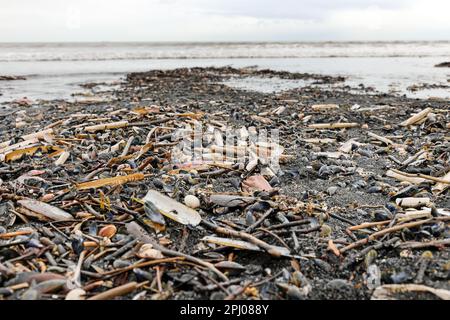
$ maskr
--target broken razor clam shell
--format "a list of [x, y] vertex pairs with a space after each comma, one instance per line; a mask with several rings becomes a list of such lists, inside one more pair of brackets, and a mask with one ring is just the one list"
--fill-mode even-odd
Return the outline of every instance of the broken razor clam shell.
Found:
[[432, 201], [428, 198], [424, 197], [418, 198], [420, 197], [413, 198], [415, 197], [409, 197], [405, 198], [397, 198], [395, 203], [399, 206], [407, 208], [415, 208], [425, 206], [430, 206], [431, 202]]
[[216, 195], [211, 195], [209, 200], [213, 204], [215, 204], [224, 207], [232, 207], [245, 206], [249, 204], [254, 203], [257, 199], [258, 198], [250, 197], [245, 197], [232, 195], [218, 194], [214, 194]]
[[65, 220], [69, 220], [74, 219], [72, 215], [65, 211], [53, 206], [46, 203], [35, 200], [20, 200], [17, 202], [27, 209], [33, 211], [53, 220], [58, 221]]
[[[245, 241], [219, 237], [211, 236], [206, 236], [201, 239], [201, 241], [204, 241], [224, 246], [233, 247], [239, 249], [255, 251], [264, 251], [256, 245]], [[280, 252], [281, 256], [290, 257], [291, 257], [290, 251], [286, 248], [284, 247], [274, 246], [270, 246], [272, 247], [279, 252]]]
[[144, 198], [144, 202], [150, 202], [165, 216], [182, 224], [187, 225], [197, 226], [201, 222], [201, 218], [200, 214], [196, 211], [161, 193], [155, 190], [150, 190]]

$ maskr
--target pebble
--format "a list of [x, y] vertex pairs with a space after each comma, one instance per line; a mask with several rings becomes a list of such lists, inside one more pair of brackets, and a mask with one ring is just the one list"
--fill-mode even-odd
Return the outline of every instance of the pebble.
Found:
[[374, 220], [377, 221], [381, 221], [390, 220], [391, 218], [391, 216], [387, 211], [383, 210], [376, 210], [374, 213]]
[[256, 221], [256, 220], [252, 212], [251, 211], [247, 211], [246, 216], [246, 225], [251, 226], [249, 225], [253, 225]]
[[113, 267], [117, 269], [122, 268], [123, 268], [127, 267], [131, 265], [131, 262], [130, 261], [120, 260], [122, 259], [118, 259], [113, 262]]
[[380, 186], [376, 185], [374, 186], [372, 186], [368, 188], [367, 192], [370, 193], [378, 193], [382, 192], [382, 188]]
[[352, 188], [357, 189], [363, 188], [367, 186], [367, 183], [363, 180], [359, 180], [355, 181], [352, 185]]
[[191, 195], [187, 195], [184, 199], [184, 201], [185, 205], [193, 209], [199, 208], [200, 206], [200, 200], [195, 196]]
[[397, 206], [395, 204], [391, 203], [386, 203], [385, 208], [389, 210], [391, 213], [395, 213], [397, 210]]
[[330, 186], [327, 190], [327, 193], [331, 196], [335, 194], [337, 192], [338, 188], [339, 187], [333, 186], [331, 188]]
[[316, 265], [322, 269], [327, 272], [331, 272], [333, 270], [332, 266], [328, 263], [320, 259], [317, 259], [317, 258], [313, 260], [315, 264]]

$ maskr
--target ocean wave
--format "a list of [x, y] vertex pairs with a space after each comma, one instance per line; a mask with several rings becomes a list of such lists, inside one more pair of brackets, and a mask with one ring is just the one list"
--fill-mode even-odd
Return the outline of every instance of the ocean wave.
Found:
[[450, 41], [445, 41], [435, 42], [343, 42], [303, 43], [88, 43], [84, 44], [80, 43], [74, 44], [67, 43], [37, 44], [0, 44], [0, 62], [64, 61], [105, 61], [124, 60], [213, 59], [278, 59], [301, 58], [343, 58], [424, 57], [450, 57]]
[[86, 61], [107, 61], [138, 60], [192, 60], [209, 59], [213, 60], [222, 59], [287, 59], [310, 58], [405, 58], [409, 57], [413, 58], [428, 57], [436, 57], [449, 58], [449, 55], [444, 54], [440, 55], [432, 54], [420, 54], [416, 55], [406, 54], [398, 54], [390, 55], [385, 55], [308, 55], [284, 55], [286, 56], [279, 55], [275, 56], [265, 55], [247, 55], [225, 56], [158, 56], [146, 55], [135, 57], [137, 56], [109, 57], [101, 57], [59, 58], [61, 57], [53, 58], [17, 58], [13, 59], [7, 58], [0, 58], [0, 62], [52, 62], [65, 61], [69, 62]]

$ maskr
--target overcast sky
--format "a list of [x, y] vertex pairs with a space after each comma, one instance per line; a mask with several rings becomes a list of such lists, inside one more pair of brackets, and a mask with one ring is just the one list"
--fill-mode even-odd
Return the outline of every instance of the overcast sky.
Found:
[[0, 42], [45, 41], [289, 41], [350, 40], [450, 40], [450, 0], [0, 0]]

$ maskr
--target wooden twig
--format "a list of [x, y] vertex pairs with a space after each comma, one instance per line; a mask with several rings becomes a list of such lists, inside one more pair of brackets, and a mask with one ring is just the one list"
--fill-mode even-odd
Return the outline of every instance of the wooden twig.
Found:
[[152, 244], [154, 248], [160, 251], [166, 255], [178, 257], [183, 257], [187, 260], [206, 267], [216, 274], [225, 281], [228, 281], [228, 277], [220, 271], [212, 264], [187, 254], [172, 250], [166, 248], [154, 241], [151, 237], [144, 233], [144, 229], [135, 222], [131, 222], [127, 224], [127, 229], [129, 233], [133, 235], [141, 241], [143, 242]]
[[205, 226], [217, 233], [226, 235], [246, 240], [263, 249], [273, 256], [276, 257], [280, 257], [281, 253], [278, 249], [255, 237], [254, 236], [242, 231], [237, 231], [223, 227], [219, 227], [203, 219], [202, 222]]
[[130, 282], [125, 284], [100, 293], [89, 298], [86, 300], [109, 300], [114, 298], [118, 296], [122, 296], [127, 294], [137, 289], [139, 285], [138, 284], [137, 282]]
[[385, 143], [387, 145], [394, 145], [395, 143], [391, 140], [384, 137], [383, 137], [371, 132], [368, 132], [368, 134], [369, 136], [378, 140]]
[[29, 230], [20, 230], [18, 231], [12, 232], [0, 234], [0, 239], [6, 239], [15, 237], [23, 235], [29, 235], [33, 233], [33, 231]]
[[430, 222], [434, 219], [427, 219], [425, 220], [412, 222], [394, 226], [392, 227], [381, 230], [370, 235], [368, 237], [355, 242], [341, 249], [340, 250], [341, 254], [347, 251], [358, 247], [368, 243], [369, 242], [377, 238], [386, 234], [401, 230], [407, 228], [409, 228], [419, 226]]
[[260, 219], [259, 219], [253, 224], [248, 227], [249, 228], [245, 229], [245, 232], [250, 233], [264, 221], [274, 210], [272, 208], [268, 210], [267, 211]]
[[443, 239], [439, 240], [435, 240], [423, 242], [414, 241], [410, 241], [402, 243], [398, 246], [401, 249], [420, 249], [430, 247], [436, 247], [438, 248], [450, 245], [450, 239]]

